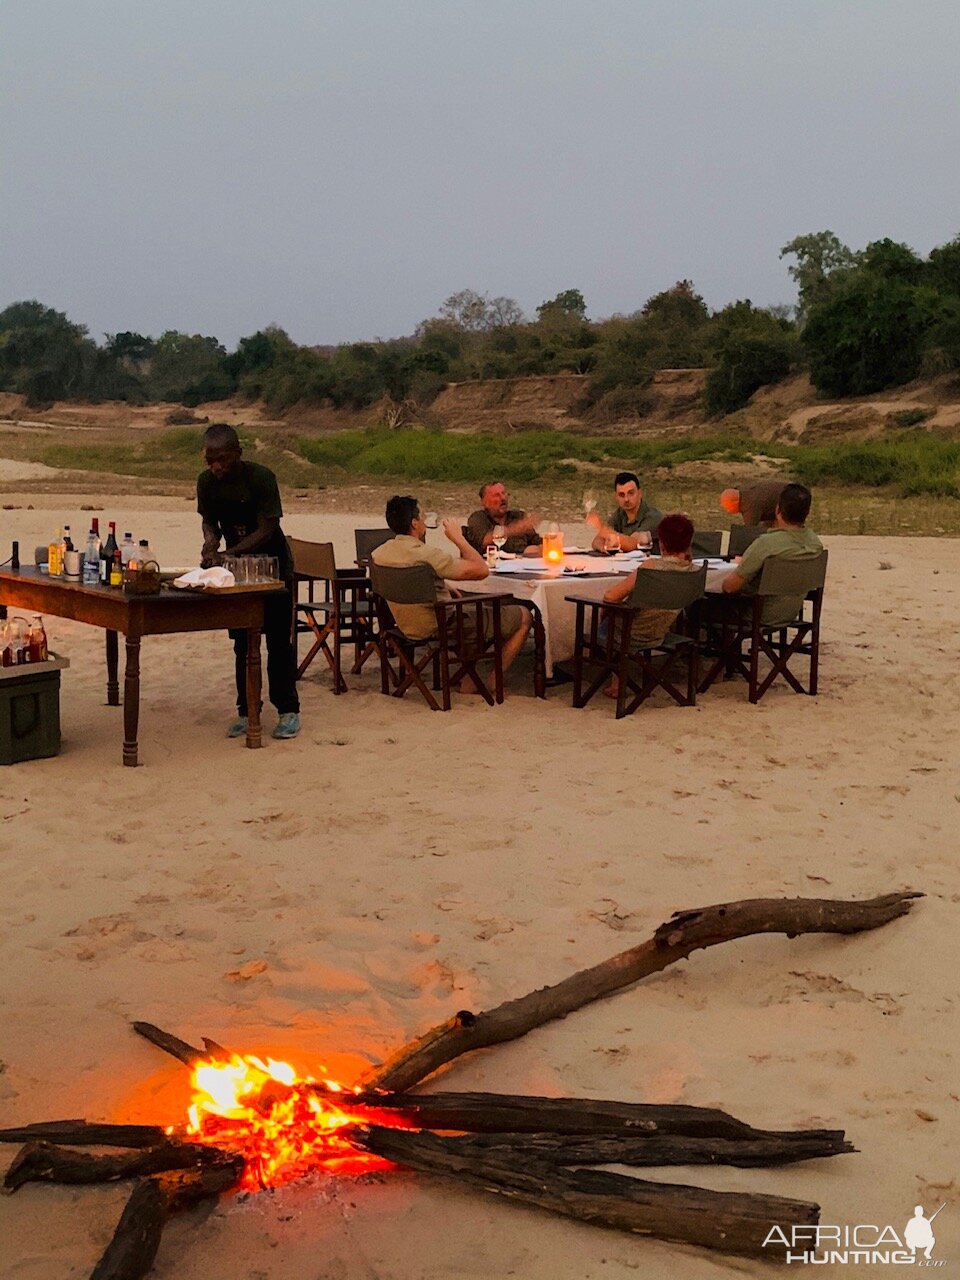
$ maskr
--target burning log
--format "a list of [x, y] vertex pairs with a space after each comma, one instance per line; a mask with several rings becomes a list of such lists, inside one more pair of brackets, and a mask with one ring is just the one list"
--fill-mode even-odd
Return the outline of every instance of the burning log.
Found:
[[819, 1205], [775, 1196], [716, 1192], [690, 1186], [649, 1182], [607, 1172], [561, 1169], [515, 1153], [508, 1160], [461, 1150], [458, 1139], [439, 1138], [435, 1135], [374, 1127], [361, 1131], [357, 1140], [367, 1149], [417, 1171], [456, 1179], [475, 1188], [505, 1196], [525, 1204], [600, 1225], [740, 1255], [775, 1257], [761, 1246], [772, 1226], [785, 1222], [814, 1225], [819, 1219]]
[[807, 933], [854, 933], [877, 928], [907, 913], [920, 893], [900, 892], [862, 901], [819, 899], [750, 899], [677, 913], [658, 927], [650, 939], [599, 964], [574, 974], [551, 987], [545, 987], [477, 1014], [464, 1010], [399, 1049], [364, 1079], [365, 1086], [405, 1092], [464, 1053], [510, 1041], [659, 971], [701, 949], [755, 934], [782, 933], [791, 938]]
[[75, 1151], [44, 1141], [33, 1141], [24, 1146], [12, 1162], [4, 1178], [3, 1189], [10, 1194], [29, 1182], [46, 1182], [77, 1185], [104, 1183], [157, 1173], [191, 1168], [224, 1160], [228, 1154], [206, 1145], [174, 1141], [165, 1141], [156, 1146], [122, 1154], [92, 1155]]
[[92, 1273], [89, 1280], [140, 1280], [148, 1274], [156, 1255], [165, 1223], [174, 1214], [194, 1207], [203, 1201], [227, 1190], [235, 1184], [241, 1172], [242, 1161], [235, 1157], [223, 1156], [217, 1161], [195, 1169], [164, 1173], [144, 1180], [135, 1187], [125, 1207], [111, 1240]]

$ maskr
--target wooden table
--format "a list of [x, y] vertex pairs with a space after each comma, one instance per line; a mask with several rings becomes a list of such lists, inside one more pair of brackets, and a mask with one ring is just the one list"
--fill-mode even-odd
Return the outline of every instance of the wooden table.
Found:
[[34, 565], [16, 570], [0, 569], [0, 603], [34, 613], [58, 616], [106, 629], [107, 704], [120, 705], [118, 670], [118, 632], [125, 636], [123, 765], [132, 767], [138, 765], [138, 731], [140, 692], [140, 645], [143, 636], [240, 628], [248, 632], [246, 683], [248, 715], [247, 748], [261, 747], [260, 699], [262, 682], [260, 644], [265, 595], [284, 590], [283, 583], [264, 583], [222, 592], [164, 589], [158, 596], [128, 596], [121, 589], [87, 585], [40, 573]]

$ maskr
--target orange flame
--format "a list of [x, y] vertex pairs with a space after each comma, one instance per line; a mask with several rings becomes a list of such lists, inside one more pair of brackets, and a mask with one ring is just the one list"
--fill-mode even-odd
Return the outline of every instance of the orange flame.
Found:
[[[351, 1125], [387, 1122], [396, 1126], [396, 1120], [364, 1107], [362, 1114], [350, 1112], [348, 1103], [352, 1092], [334, 1081], [300, 1077], [290, 1064], [250, 1055], [233, 1055], [229, 1059], [203, 1061], [192, 1068], [193, 1101], [189, 1107], [186, 1134], [191, 1140], [220, 1147], [242, 1155], [246, 1164], [241, 1186], [248, 1190], [275, 1187], [314, 1172], [358, 1174], [391, 1167], [389, 1163], [356, 1147], [349, 1138]], [[330, 1094], [342, 1095], [342, 1104], [333, 1102]]]

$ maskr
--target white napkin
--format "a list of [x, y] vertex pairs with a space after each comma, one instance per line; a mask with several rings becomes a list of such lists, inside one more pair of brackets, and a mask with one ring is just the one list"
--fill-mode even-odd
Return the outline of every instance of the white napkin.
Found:
[[235, 586], [234, 574], [222, 567], [216, 566], [205, 569], [199, 568], [190, 570], [174, 580], [174, 585], [181, 587], [193, 587], [197, 586], [219, 588]]

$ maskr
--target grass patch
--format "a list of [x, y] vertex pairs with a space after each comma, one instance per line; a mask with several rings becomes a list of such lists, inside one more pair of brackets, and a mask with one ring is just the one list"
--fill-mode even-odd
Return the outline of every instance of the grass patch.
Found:
[[848, 444], [841, 443], [819, 446], [796, 446], [785, 450], [796, 477], [811, 487], [826, 484], [857, 485], [872, 487], [890, 487], [903, 497], [926, 495], [936, 497], [960, 498], [960, 442], [945, 440], [932, 436], [911, 434], [907, 437]]
[[46, 447], [40, 460], [48, 466], [63, 469], [177, 479], [195, 478], [201, 469], [201, 445], [202, 429], [182, 427], [169, 430], [160, 435], [131, 443], [119, 443], [111, 445], [81, 445], [61, 444]]
[[335, 467], [354, 475], [385, 476], [479, 484], [494, 477], [513, 483], [561, 477], [575, 472], [577, 462], [648, 471], [695, 459], [746, 460], [758, 448], [755, 442], [732, 437], [639, 442], [622, 437], [586, 437], [552, 431], [530, 431], [515, 435], [457, 435], [438, 432], [371, 428], [324, 437], [300, 439], [298, 447], [306, 459], [320, 467]]

